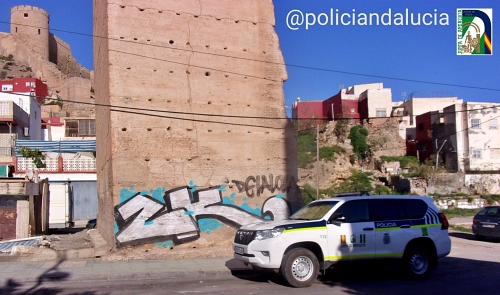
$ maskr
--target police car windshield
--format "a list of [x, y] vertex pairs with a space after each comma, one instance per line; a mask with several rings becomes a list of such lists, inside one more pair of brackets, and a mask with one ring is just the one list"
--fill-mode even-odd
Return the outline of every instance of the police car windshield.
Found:
[[291, 216], [290, 215], [289, 219], [294, 220], [316, 220], [320, 219], [334, 207], [339, 201], [329, 201], [327, 202], [317, 202], [311, 203], [301, 209]]

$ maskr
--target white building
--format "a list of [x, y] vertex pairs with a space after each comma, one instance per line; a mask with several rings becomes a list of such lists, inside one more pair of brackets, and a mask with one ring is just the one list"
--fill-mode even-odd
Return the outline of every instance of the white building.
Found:
[[446, 97], [434, 96], [430, 95], [429, 97], [418, 97], [418, 92], [411, 95], [409, 100], [403, 102], [399, 107], [394, 109], [393, 116], [401, 116], [400, 119], [399, 134], [403, 139], [410, 140], [416, 140], [416, 116], [432, 111], [437, 111], [456, 103], [462, 103], [463, 100], [452, 96]]
[[443, 109], [444, 119], [444, 125], [456, 131], [447, 137], [452, 147], [446, 153], [446, 162], [447, 170], [451, 172], [461, 172], [465, 174], [465, 184], [474, 190], [480, 193], [489, 193], [496, 194], [500, 193], [500, 133], [499, 129], [500, 113], [500, 103], [490, 103], [468, 102], [461, 104], [455, 104]]

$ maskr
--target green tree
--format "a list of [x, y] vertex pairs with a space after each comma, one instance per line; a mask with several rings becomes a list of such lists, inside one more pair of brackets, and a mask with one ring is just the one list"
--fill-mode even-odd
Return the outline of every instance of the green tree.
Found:
[[373, 189], [372, 182], [374, 179], [372, 173], [366, 172], [362, 172], [355, 169], [351, 169], [351, 175], [343, 182], [333, 187], [333, 191], [337, 193], [348, 192], [352, 192], [366, 190], [370, 191]]
[[355, 125], [350, 129], [350, 133], [348, 137], [351, 141], [351, 144], [353, 147], [355, 155], [360, 159], [362, 159], [366, 158], [368, 149], [369, 147], [366, 141], [366, 138], [368, 134], [368, 130], [366, 129], [361, 125]]
[[25, 158], [31, 158], [36, 168], [46, 168], [46, 164], [42, 161], [45, 160], [45, 155], [41, 154], [43, 153], [37, 149], [33, 150], [27, 147], [21, 147], [20, 150], [21, 155]]

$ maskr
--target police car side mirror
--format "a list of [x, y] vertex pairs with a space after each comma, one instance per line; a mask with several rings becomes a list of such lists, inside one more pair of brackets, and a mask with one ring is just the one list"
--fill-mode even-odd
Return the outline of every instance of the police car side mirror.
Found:
[[343, 213], [334, 213], [329, 219], [329, 223], [340, 223], [344, 222], [346, 218], [345, 217]]

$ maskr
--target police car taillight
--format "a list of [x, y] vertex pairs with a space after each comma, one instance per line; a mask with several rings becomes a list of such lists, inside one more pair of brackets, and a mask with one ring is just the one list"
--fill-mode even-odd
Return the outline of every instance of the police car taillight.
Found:
[[445, 215], [446, 214], [440, 213], [439, 214], [439, 218], [442, 225], [442, 228], [440, 229], [448, 229], [449, 227], [449, 223]]

